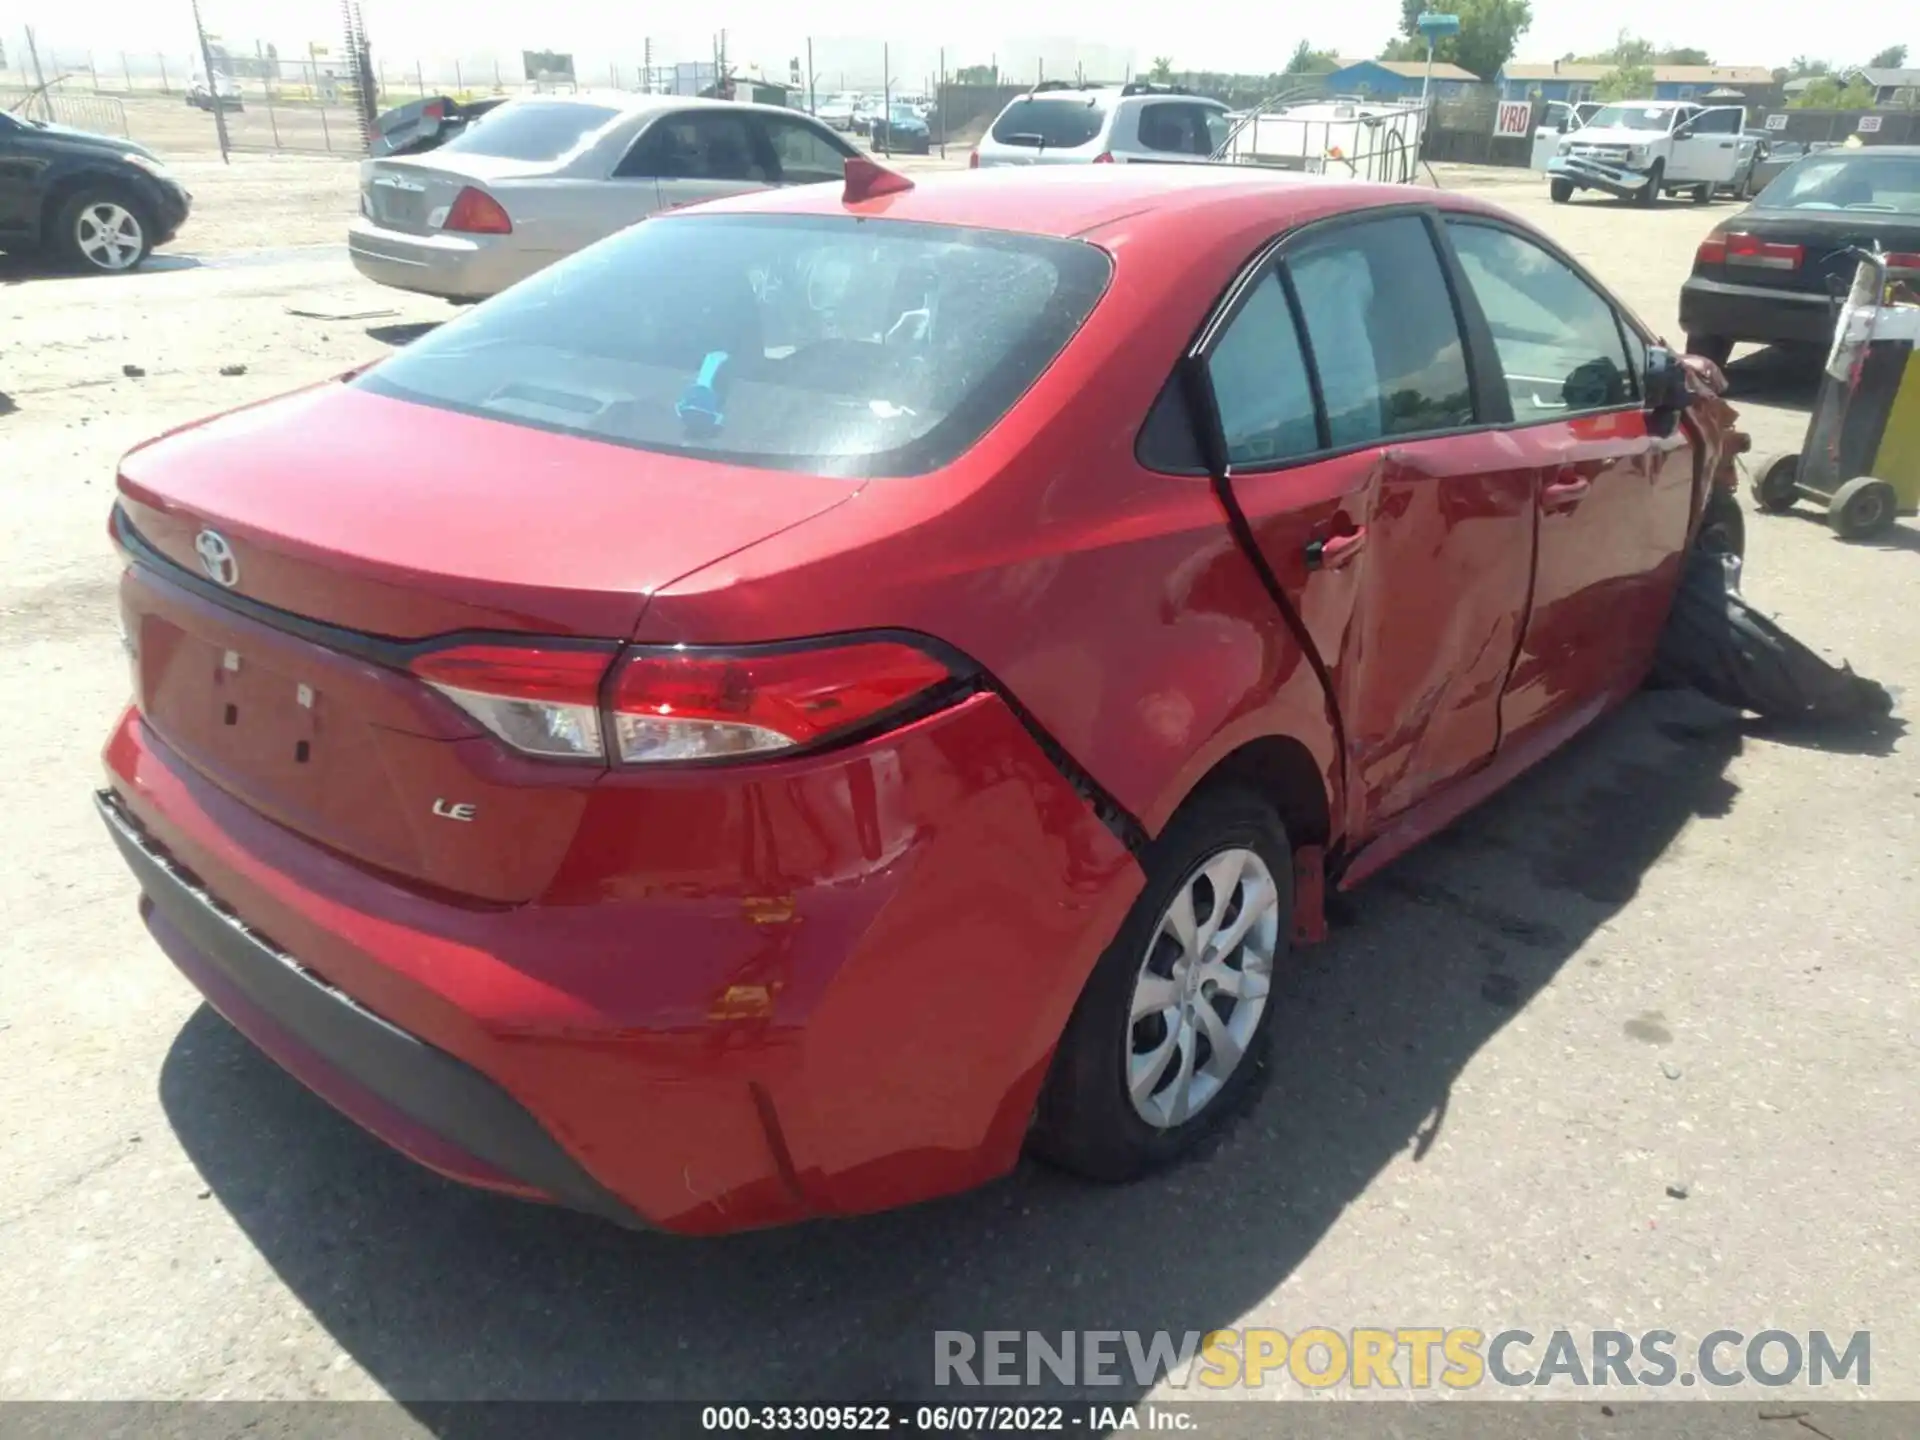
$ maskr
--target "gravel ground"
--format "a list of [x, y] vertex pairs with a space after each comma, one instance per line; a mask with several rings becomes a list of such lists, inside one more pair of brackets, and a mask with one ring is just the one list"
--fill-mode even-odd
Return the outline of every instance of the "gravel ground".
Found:
[[[1872, 1397], [1920, 1398], [1914, 941], [1920, 769], [1896, 734], [1838, 745], [1769, 732], [1681, 694], [1648, 695], [1343, 904], [1335, 931], [1280, 991], [1277, 1079], [1259, 1106], [1205, 1161], [1130, 1189], [1094, 1189], [1034, 1167], [976, 1195], [875, 1219], [698, 1243], [636, 1234], [458, 1189], [389, 1154], [252, 1052], [163, 961], [135, 917], [134, 888], [90, 810], [99, 744], [126, 692], [104, 528], [116, 457], [138, 438], [372, 359], [448, 310], [359, 282], [340, 245], [354, 179], [340, 161], [243, 157], [182, 162], [198, 204], [188, 231], [144, 273], [106, 281], [0, 268], [0, 706], [14, 720], [0, 775], [0, 907], [0, 1225], [0, 1398], [451, 1398], [892, 1394], [927, 1383], [934, 1329], [1205, 1329], [1228, 1325], [1559, 1327], [1873, 1331]], [[1920, 613], [1893, 603], [1920, 560], [1913, 528], [1875, 546], [1843, 546], [1802, 516], [1751, 519], [1747, 590], [1805, 638], [1897, 687], [1920, 669]], [[1720, 207], [1549, 206], [1539, 181], [1496, 176], [1488, 192], [1547, 227], [1668, 333], [1692, 247]], [[1762, 449], [1797, 444], [1812, 382], [1765, 354], [1735, 361], [1743, 415]], [[1755, 1405], [1800, 1392], [1744, 1390]]]

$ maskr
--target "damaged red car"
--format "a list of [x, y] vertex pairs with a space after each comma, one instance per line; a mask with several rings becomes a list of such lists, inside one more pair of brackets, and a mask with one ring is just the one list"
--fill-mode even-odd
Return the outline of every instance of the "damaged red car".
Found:
[[1172, 1161], [1233, 1114], [1257, 1074], [1289, 948], [1319, 936], [1324, 887], [1354, 885], [1566, 741], [1640, 686], [1708, 499], [1731, 483], [1736, 431], [1652, 334], [1560, 248], [1470, 197], [1207, 167], [1096, 167], [905, 179], [853, 164], [846, 187], [764, 192], [651, 220], [576, 255], [360, 372], [168, 434], [125, 457], [112, 524], [137, 695], [108, 741], [101, 809], [158, 943], [220, 1012], [287, 1070], [373, 1133], [448, 1177], [633, 1223], [702, 1234], [891, 1207], [990, 1181], [1029, 1150], [1092, 1177], [1119, 1181]]

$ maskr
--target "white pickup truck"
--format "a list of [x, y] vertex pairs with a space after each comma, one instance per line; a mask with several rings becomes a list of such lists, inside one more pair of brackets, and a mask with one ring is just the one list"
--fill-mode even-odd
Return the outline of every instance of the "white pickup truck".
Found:
[[1677, 101], [1636, 101], [1605, 104], [1585, 124], [1559, 141], [1547, 163], [1551, 199], [1557, 203], [1567, 202], [1578, 189], [1595, 189], [1651, 206], [1661, 193], [1689, 191], [1697, 202], [1707, 203], [1716, 189], [1734, 184], [1742, 161], [1741, 140], [1746, 111], [1740, 106], [1708, 107]]

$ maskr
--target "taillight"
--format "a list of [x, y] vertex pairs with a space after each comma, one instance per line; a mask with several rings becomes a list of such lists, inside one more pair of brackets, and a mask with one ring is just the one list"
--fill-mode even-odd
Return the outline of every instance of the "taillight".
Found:
[[980, 157], [977, 149], [970, 152], [969, 159], [969, 169], [980, 169]]
[[525, 753], [554, 758], [604, 760], [605, 752], [598, 701], [600, 688], [612, 658], [612, 647], [570, 648], [473, 645], [428, 652], [411, 660], [409, 669], [509, 745]]
[[623, 764], [698, 760], [776, 752], [813, 744], [872, 721], [954, 678], [947, 666], [919, 649], [893, 641], [868, 641], [825, 647], [729, 654], [684, 648], [637, 650], [616, 674], [609, 703], [613, 752]]
[[1920, 253], [1900, 252], [1889, 252], [1884, 257], [1884, 262], [1889, 272], [1920, 272]]
[[494, 197], [475, 187], [467, 186], [459, 192], [450, 208], [442, 228], [446, 231], [479, 234], [510, 234], [514, 228], [506, 211]]
[[1094, 157], [1093, 163], [1097, 164], [1106, 163], [1115, 163], [1113, 154], [1110, 152], [1103, 152]]
[[1726, 263], [1784, 271], [1797, 270], [1804, 259], [1804, 247], [1796, 244], [1786, 244], [1764, 241], [1760, 237], [1744, 232], [1731, 232], [1724, 237]]
[[1695, 265], [1723, 265], [1727, 255], [1727, 239], [1724, 232], [1716, 230], [1707, 236], [1696, 248]]
[[724, 651], [687, 647], [629, 649], [606, 684], [615, 653], [611, 646], [469, 645], [428, 652], [409, 662], [414, 673], [512, 748], [533, 756], [640, 764], [762, 756], [821, 743], [897, 712], [956, 678], [946, 664], [917, 648], [890, 639], [773, 650]]
[[438, 119], [444, 118], [444, 109], [442, 101], [437, 99], [427, 102], [422, 111], [423, 118]]

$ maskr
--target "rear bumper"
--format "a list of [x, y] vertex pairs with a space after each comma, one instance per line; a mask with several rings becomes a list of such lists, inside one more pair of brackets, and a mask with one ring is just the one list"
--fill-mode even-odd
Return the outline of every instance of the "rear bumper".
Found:
[[107, 745], [109, 826], [141, 884], [154, 936], [207, 998], [278, 1063], [367, 1129], [430, 1167], [469, 1183], [685, 1233], [714, 1233], [904, 1204], [985, 1183], [1016, 1164], [1051, 1053], [1085, 979], [1142, 883], [1137, 865], [997, 696], [982, 694], [859, 747], [713, 777], [609, 777], [593, 792], [562, 876], [539, 902], [507, 907], [463, 902], [368, 870], [266, 819], [201, 776], [130, 710]]
[[556, 253], [523, 250], [514, 246], [511, 237], [449, 235], [444, 233], [416, 235], [383, 228], [362, 216], [349, 223], [348, 243], [351, 262], [362, 275], [380, 285], [450, 299], [469, 300], [489, 297], [562, 257]]
[[223, 906], [152, 839], [110, 791], [96, 795], [96, 806], [143, 892], [142, 915], [160, 947], [226, 1018], [292, 1074], [396, 1148], [451, 1178], [532, 1198], [549, 1199], [626, 1223], [635, 1217], [590, 1177], [516, 1101], [477, 1071], [372, 1013], [304, 967]]
[[1758, 343], [1803, 343], [1825, 345], [1832, 341], [1837, 316], [1826, 294], [1788, 291], [1732, 283], [1696, 276], [1684, 282], [1680, 300], [1681, 329], [1689, 336], [1713, 336]]

